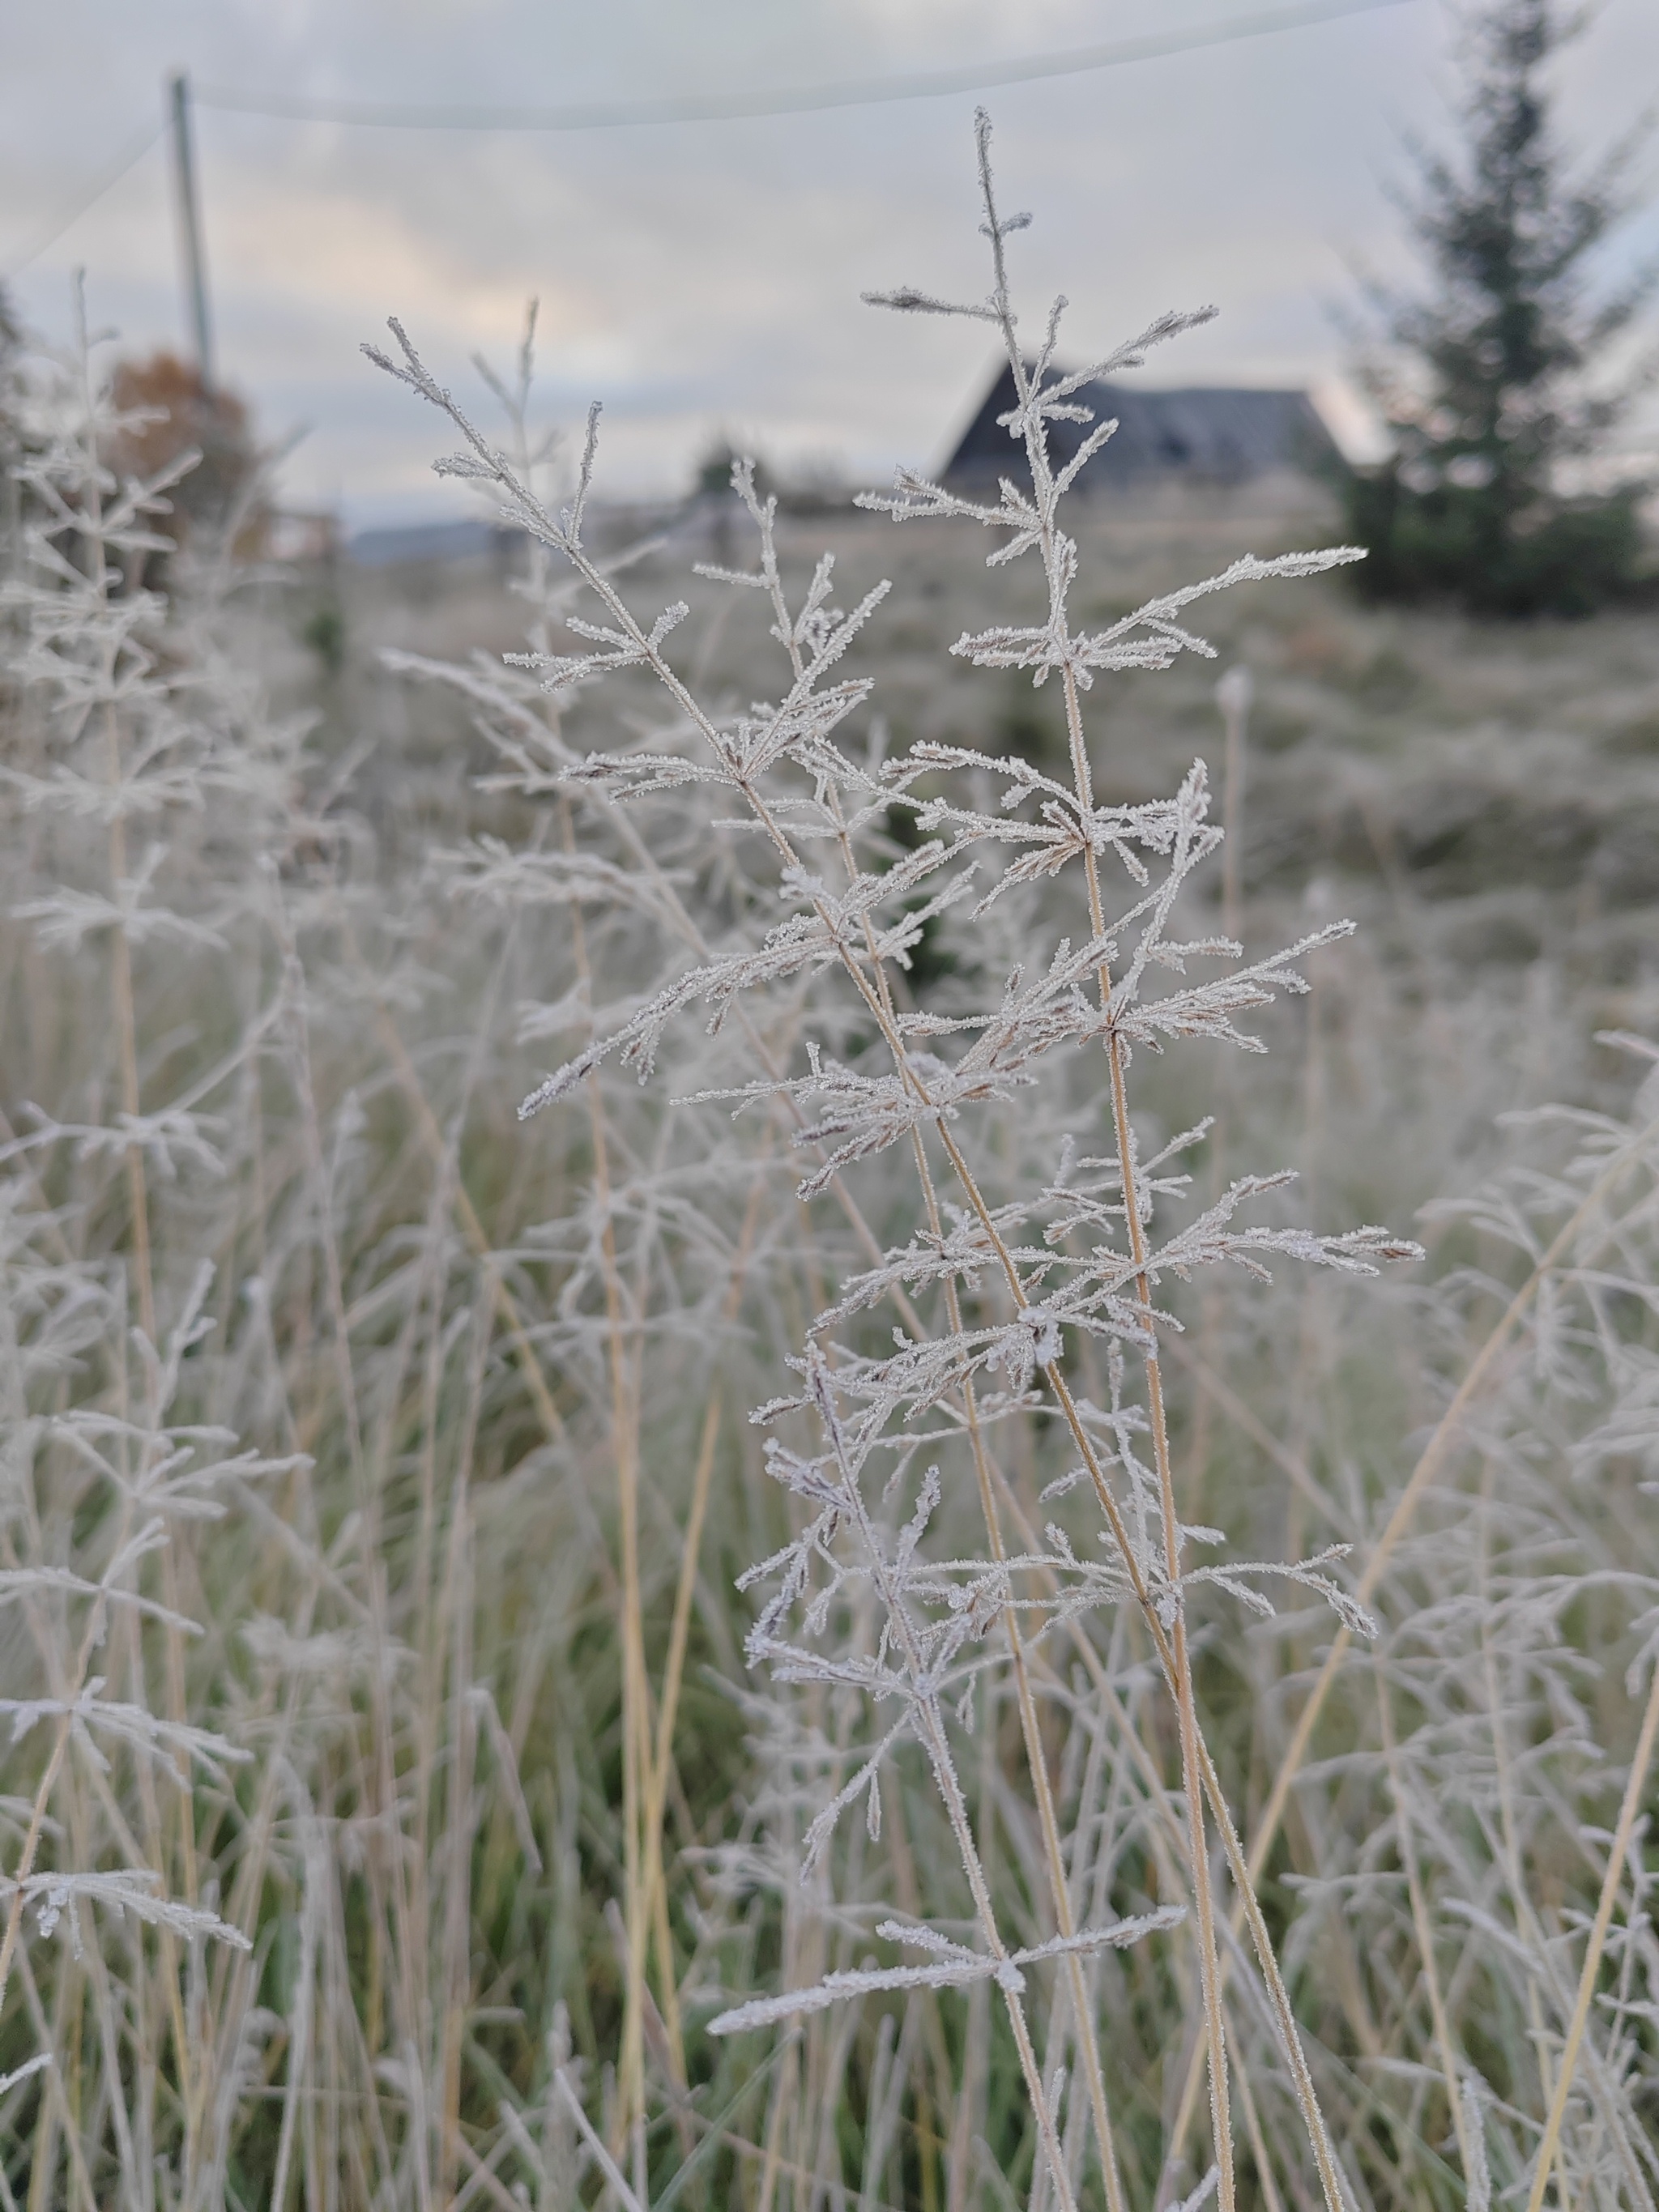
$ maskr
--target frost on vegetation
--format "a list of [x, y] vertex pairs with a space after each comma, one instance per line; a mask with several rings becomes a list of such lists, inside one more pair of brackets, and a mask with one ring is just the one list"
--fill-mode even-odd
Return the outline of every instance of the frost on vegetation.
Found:
[[[1352, 1017], [1342, 1109], [1367, 1144], [1403, 1092], [1395, 1029], [1344, 988], [1346, 923], [1215, 928], [1216, 805], [1202, 762], [1145, 802], [1105, 796], [1100, 688], [1210, 652], [1193, 611], [1213, 592], [1317, 574], [1352, 550], [1220, 561], [1214, 576], [1098, 618], [1049, 429], [1090, 416], [1092, 389], [1202, 317], [1169, 316], [1084, 372], [1060, 368], [1060, 302], [1034, 352], [1020, 341], [982, 125], [989, 296], [959, 306], [907, 289], [881, 304], [994, 326], [1015, 378], [1006, 482], [988, 503], [908, 474], [873, 509], [1041, 576], [1041, 620], [968, 624], [960, 659], [1060, 700], [1066, 755], [1031, 763], [957, 732], [898, 744], [872, 709], [887, 586], [843, 582], [739, 462], [726, 515], [748, 534], [651, 600], [669, 543], [611, 549], [592, 416], [573, 471], [528, 428], [532, 324], [498, 447], [428, 373], [401, 328], [381, 362], [452, 422], [453, 459], [520, 535], [526, 649], [506, 659], [393, 651], [386, 672], [446, 692], [488, 756], [473, 794], [397, 813], [366, 738], [321, 759], [236, 662], [232, 560], [168, 542], [168, 473], [128, 483], [86, 348], [35, 381], [4, 599], [6, 914], [27, 1048], [0, 1141], [0, 2177], [18, 2201], [325, 2207], [911, 2200], [1037, 2208], [1397, 2203], [1650, 2204], [1656, 1953], [1639, 1731], [1658, 1680], [1659, 1300], [1654, 1048], [1632, 1032], [1602, 1042], [1638, 1073], [1507, 1125], [1502, 1161], [1428, 1216], [1434, 1273], [1389, 1296], [1368, 1279], [1419, 1257], [1369, 1159], [1282, 1169], [1285, 1115], [1217, 1065], [1283, 1039], [1286, 999]], [[732, 684], [687, 603], [701, 596], [766, 638]]]
[[[1528, 1885], [1564, 1832], [1591, 1866], [1607, 1863], [1607, 1830], [1576, 1826], [1610, 1770], [1591, 1749], [1587, 1662], [1564, 1620], [1592, 1588], [1622, 1624], [1632, 1696], [1644, 1695], [1659, 1641], [1646, 1566], [1610, 1567], [1602, 1523], [1549, 1518], [1550, 1470], [1569, 1467], [1579, 1495], [1654, 1449], [1652, 1123], [1589, 1114], [1537, 1121], [1515, 1140], [1568, 1148], [1564, 1165], [1525, 1164], [1462, 1204], [1497, 1272], [1451, 1267], [1424, 1296], [1419, 1366], [1445, 1358], [1444, 1415], [1395, 1505], [1374, 1515], [1357, 1463], [1310, 1467], [1263, 1430], [1293, 1488], [1292, 1523], [1316, 1504], [1330, 1539], [1261, 1556], [1179, 1510], [1166, 1367], [1216, 1357], [1199, 1331], [1218, 1270], [1284, 1306], [1288, 1265], [1350, 1279], [1424, 1255], [1389, 1230], [1297, 1226], [1287, 1171], [1214, 1173], [1214, 1117], [1143, 1154], [1130, 1096], [1147, 1055], [1194, 1043], [1261, 1051], [1258, 1021], [1350, 927], [1337, 921], [1262, 957], [1206, 926], [1201, 872], [1221, 842], [1201, 761], [1167, 799], [1098, 799], [1085, 704], [1097, 678], [1212, 654], [1189, 611], [1216, 591], [1316, 574], [1359, 557], [1357, 548], [1238, 560], [1102, 625], [1073, 617], [1082, 557], [1061, 503], [1115, 425], [1092, 419], [1090, 387], [1207, 315], [1170, 315], [1080, 373], [1058, 368], [1061, 301], [1033, 356], [1019, 339], [992, 177], [982, 120], [980, 170], [994, 287], [966, 304], [905, 287], [875, 304], [994, 325], [1014, 376], [1008, 472], [990, 504], [905, 471], [877, 513], [991, 531], [990, 567], [1033, 561], [1047, 584], [1043, 619], [967, 630], [957, 654], [1061, 692], [1070, 770], [930, 737], [893, 750], [858, 664], [888, 586], [837, 603], [831, 554], [793, 580], [777, 506], [739, 462], [731, 482], [754, 552], [698, 566], [704, 582], [765, 609], [776, 676], [741, 707], [701, 687], [684, 600], [635, 613], [627, 561], [590, 542], [599, 417], [591, 413], [571, 498], [552, 504], [431, 376], [400, 325], [376, 362], [448, 416], [462, 447], [441, 469], [480, 484], [531, 542], [542, 634], [503, 669], [397, 661], [467, 700], [498, 757], [487, 788], [557, 805], [562, 832], [520, 854], [483, 842], [452, 864], [463, 896], [580, 907], [615, 935], [609, 990], [586, 952], [518, 1012], [521, 1042], [568, 1041], [520, 1114], [565, 1110], [599, 1131], [668, 1054], [685, 1144], [706, 1143], [712, 1180], [735, 1173], [709, 1110], [734, 1115], [764, 1179], [780, 1147], [795, 1154], [798, 1199], [852, 1231], [813, 1246], [819, 1310], [784, 1358], [795, 1381], [755, 1411], [788, 1534], [738, 1577], [752, 1607], [746, 1656], [771, 1691], [732, 1691], [775, 1778], [705, 1867], [735, 1926], [765, 1898], [805, 1973], [758, 1996], [696, 1978], [719, 2038], [878, 2010], [869, 2141], [923, 1990], [1001, 2005], [1032, 2135], [1034, 2202], [1122, 2201], [1110, 2086], [1121, 2045], [1103, 2007], [1119, 1954], [1179, 1958], [1199, 2020], [1182, 2028], [1185, 2126], [1207, 2076], [1214, 2164], [1185, 2202], [1236, 2203], [1236, 2127], [1261, 2127], [1297, 2199], [1345, 2209], [1381, 2173], [1372, 2104], [1391, 2066], [1437, 2106], [1471, 2203], [1543, 2183], [1536, 2136], [1514, 2120], [1550, 2104], [1583, 1921], [1551, 1921]], [[1621, 1980], [1591, 2027], [1555, 2154], [1604, 2202], [1646, 2202], [1650, 2154], [1631, 2101], [1644, 2033], [1645, 1880], [1635, 1861], [1607, 1941]], [[1204, 1733], [1193, 1645], [1233, 1650], [1265, 1712], [1282, 1709], [1269, 1655], [1319, 1636], [1286, 1594], [1323, 1610], [1307, 1723], [1349, 1731], [1344, 1755], [1316, 1765], [1297, 1735], [1247, 1857]], [[1531, 2022], [1489, 2097], [1446, 2037], [1443, 1986], [1457, 1946]], [[932, 1922], [868, 1903], [897, 1802], [913, 1831], [924, 1778], [954, 1898]], [[984, 1856], [988, 1713], [1027, 1759], [1019, 1932]], [[1337, 1878], [1305, 1880], [1281, 1964], [1253, 1893], [1293, 1784]], [[586, 1294], [608, 1279], [607, 1224], [696, 1204], [672, 1167], [599, 1192], [566, 1233], [588, 1252]], [[1109, 1872], [1143, 1821], [1183, 1903], [1158, 1905]], [[616, 2143], [644, 2124], [648, 2097], [625, 2029]], [[1513, 1498], [1468, 1493], [1468, 1447], [1516, 1474]], [[1332, 1994], [1333, 1913], [1363, 1924], [1370, 1953], [1341, 1966]], [[1040, 1500], [1011, 1478], [1037, 1421], [1048, 1441]], [[1376, 2063], [1358, 2089], [1326, 2057], [1349, 2039]], [[1087, 428], [1077, 460], [1050, 464], [1049, 427]], [[592, 2155], [624, 2202], [637, 2188], [584, 2127]], [[942, 983], [915, 965], [929, 939], [957, 955]], [[620, 678], [630, 703], [605, 726], [590, 699]], [[1064, 1718], [1059, 1781], [1041, 1753], [1045, 1717]], [[642, 1934], [627, 2017], [649, 2020]], [[1233, 671], [1221, 703], [1243, 714], [1249, 676]], [[1389, 1808], [1356, 1829], [1350, 1797]], [[1156, 1778], [1173, 1741], [1179, 1786]]]
[[[210, 2099], [179, 2159], [156, 2109], [167, 2018], [193, 2021], [198, 2087], [206, 2090], [221, 2027], [237, 2045], [254, 1985], [245, 1968], [220, 1984], [228, 2012], [210, 2027], [202, 2004], [208, 1955], [252, 1955], [251, 1894], [225, 1899], [194, 1844], [199, 1808], [220, 1821], [261, 1763], [234, 1714], [198, 1703], [218, 1634], [204, 1583], [217, 1581], [209, 1547], [237, 1542], [240, 1506], [308, 1466], [303, 1452], [245, 1445], [204, 1386], [235, 1358], [220, 1341], [219, 1267], [191, 1254], [191, 1239], [225, 1250], [223, 1193], [240, 1181], [248, 1084], [279, 1016], [282, 971], [258, 956], [271, 937], [267, 864], [289, 845], [302, 726], [273, 723], [227, 651], [234, 514], [185, 551], [169, 535], [170, 494], [197, 459], [188, 453], [139, 480], [111, 463], [144, 418], [113, 410], [77, 291], [71, 349], [32, 362], [25, 379], [0, 599], [8, 859], [0, 895], [20, 997], [0, 1142], [0, 1613], [8, 1659], [0, 1721], [7, 1784], [0, 1881], [0, 2030], [10, 2064], [1, 2094], [37, 2100], [26, 2133], [48, 2202], [70, 2112], [50, 2085], [68, 2063], [64, 2037], [99, 2055], [86, 2078], [88, 2134], [60, 2154], [98, 2172], [103, 2202], [150, 2204], [158, 2170], [179, 2202], [208, 2203], [239, 2121], [236, 2103]], [[231, 960], [266, 992], [234, 1041], [149, 1034], [148, 1006], [168, 983], [209, 1013]], [[71, 1006], [57, 1060], [40, 1051], [42, 1006]]]
[[[123, 460], [149, 418], [117, 410], [77, 297], [70, 349], [28, 357], [14, 394], [0, 326], [0, 796], [8, 1042], [0, 1135], [0, 2201], [206, 2212], [245, 2203], [386, 2205], [452, 2200], [463, 2148], [444, 2100], [474, 2034], [465, 1931], [478, 1839], [499, 1813], [515, 1865], [539, 1873], [538, 1810], [518, 1778], [523, 1716], [475, 1666], [470, 1478], [495, 1371], [489, 1334], [534, 1262], [489, 1252], [397, 1024], [427, 1007], [439, 980], [416, 951], [444, 864], [392, 883], [353, 783], [368, 749], [271, 708], [261, 675], [294, 585], [247, 556], [248, 507], [174, 532], [170, 496], [191, 457], [134, 477]], [[475, 913], [523, 894], [530, 873], [476, 841], [451, 872]], [[432, 1502], [410, 1564], [403, 1442], [414, 1411]], [[364, 1899], [396, 1961], [388, 2012], [361, 1984]], [[382, 1158], [389, 1036], [417, 1151]], [[580, 2167], [551, 2111], [533, 2146], [564, 2204]], [[621, 879], [576, 859], [569, 895], [606, 896]], [[498, 1000], [485, 990], [467, 1036], [471, 1081]]]
[[[1000, 505], [979, 507], [911, 476], [881, 507], [898, 520], [966, 516], [1007, 536], [991, 564], [1032, 555], [1048, 581], [1047, 619], [963, 636], [955, 649], [977, 665], [1060, 681], [1071, 738], [1070, 781], [963, 746], [860, 747], [848, 726], [870, 684], [837, 673], [888, 587], [837, 609], [830, 555], [793, 599], [780, 560], [777, 507], [739, 462], [731, 484], [755, 534], [752, 567], [704, 566], [708, 580], [764, 600], [779, 659], [775, 695], [733, 714], [702, 701], [675, 657], [684, 603], [641, 616], [585, 537], [599, 435], [592, 413], [572, 501], [555, 511], [430, 374], [401, 325], [372, 360], [449, 417], [463, 447], [438, 469], [489, 487], [504, 519], [563, 560], [598, 612], [562, 615], [582, 649], [514, 657], [557, 702], [622, 673], [654, 677], [668, 708], [665, 730], [579, 759], [556, 737], [520, 787], [598, 793], [615, 812], [701, 786], [762, 840], [784, 914], [764, 928], [696, 956], [530, 1092], [524, 1116], [579, 1095], [614, 1055], [645, 1080], [682, 1014], [700, 1008], [710, 1031], [766, 1036], [782, 993], [805, 1020], [802, 1074], [766, 1060], [749, 1080], [687, 1091], [690, 1106], [781, 1107], [805, 1164], [801, 1199], [842, 1189], [848, 1170], [902, 1146], [914, 1164], [913, 1229], [832, 1299], [792, 1360], [801, 1387], [762, 1407], [770, 1474], [794, 1501], [795, 1535], [740, 1579], [766, 1590], [747, 1642], [750, 1664], [870, 1717], [802, 1841], [800, 1878], [811, 1882], [843, 1814], [861, 1805], [870, 1841], [881, 1836], [884, 1789], [913, 1746], [931, 1778], [958, 1863], [975, 1944], [896, 1921], [877, 1930], [925, 1953], [919, 1966], [861, 1968], [722, 2012], [712, 2031], [732, 2034], [863, 1994], [994, 1982], [1006, 2006], [1051, 2189], [1069, 2207], [1079, 2178], [1035, 2054], [1027, 1968], [1062, 1961], [1109, 2189], [1115, 2186], [1085, 1965], [1102, 1948], [1169, 1934], [1184, 1907], [1077, 1927], [1057, 1832], [1046, 1830], [1053, 1941], [1019, 1947], [1005, 1934], [957, 1761], [985, 1680], [1055, 1666], [1086, 1624], [1129, 1607], [1141, 1620], [1182, 1721], [1189, 1851], [1210, 1854], [1186, 1631], [1190, 1603], [1212, 1590], [1270, 1614], [1262, 1580], [1279, 1576], [1327, 1599], [1350, 1631], [1372, 1625], [1334, 1577], [1340, 1545], [1304, 1560], [1190, 1567], [1189, 1544], [1216, 1538], [1177, 1519], [1158, 1361], [1161, 1285], [1226, 1262], [1261, 1282], [1281, 1260], [1365, 1275], [1419, 1249], [1374, 1227], [1331, 1235], [1237, 1219], [1287, 1179], [1244, 1176], [1184, 1226], [1165, 1220], [1183, 1179], [1142, 1175], [1125, 1098], [1135, 1053], [1198, 1040], [1261, 1050], [1248, 1018], [1307, 985], [1300, 963], [1346, 931], [1338, 923], [1264, 959], [1184, 928], [1193, 877], [1219, 845], [1201, 761], [1168, 801], [1097, 805], [1081, 704], [1096, 676], [1212, 651], [1183, 622], [1189, 605], [1231, 586], [1312, 574], [1359, 556], [1354, 549], [1238, 561], [1198, 586], [1158, 595], [1098, 633], [1077, 627], [1069, 607], [1079, 556], [1060, 517], [1079, 465], [1050, 465], [1048, 425], [1089, 419], [1083, 386], [1201, 318], [1170, 316], [1080, 378], [1056, 371], [1061, 301], [1034, 363], [1018, 341], [982, 120], [980, 173], [995, 280], [988, 302], [960, 308], [908, 289], [878, 304], [991, 321], [1004, 340], [1018, 395]], [[905, 983], [922, 931], [1042, 887], [1050, 903], [1025, 912], [1027, 952], [990, 1001], [919, 1002]], [[1002, 1421], [1042, 1407], [1070, 1429], [1095, 1523], [1003, 1534], [1012, 1510], [993, 1437]], [[983, 1115], [1035, 1090], [1066, 1146], [1030, 1196], [990, 1197]], [[1233, 2203], [1213, 1901], [1203, 1875], [1194, 1892], [1223, 2203]], [[1335, 2170], [1287, 2005], [1279, 2002], [1279, 2035], [1331, 2212], [1340, 2206]], [[1113, 1370], [1114, 1415], [1085, 1410], [1079, 1346], [1097, 1342]], [[982, 1504], [979, 1548], [941, 1545], [947, 1490]], [[872, 834], [891, 807], [913, 815], [921, 841], [894, 860]], [[885, 1352], [848, 1326], [884, 1304], [898, 1315]], [[1069, 934], [1050, 920], [1061, 872], [1077, 886]], [[1145, 1368], [1141, 1404], [1123, 1400], [1125, 1353]], [[1110, 1151], [1085, 1174], [1075, 1163], [1102, 1125]], [[975, 793], [1001, 785], [1002, 806], [988, 811]]]

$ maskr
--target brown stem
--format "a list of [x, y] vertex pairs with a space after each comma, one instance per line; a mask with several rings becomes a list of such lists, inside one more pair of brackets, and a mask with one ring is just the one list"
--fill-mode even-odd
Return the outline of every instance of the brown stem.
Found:
[[[627, 1892], [627, 1985], [612, 2148], [618, 2154], [644, 2123], [643, 2027], [647, 1918], [641, 1863], [642, 1818], [646, 1778], [652, 1761], [647, 1715], [639, 1544], [639, 1474], [636, 1396], [631, 1386], [624, 1341], [628, 1328], [614, 1229], [607, 1120], [597, 1071], [587, 1079], [589, 1120], [600, 1236], [612, 1402], [612, 1449], [615, 1455], [620, 1528], [623, 1611], [624, 1880]], [[575, 964], [581, 981], [589, 981], [590, 969], [580, 904], [573, 901], [571, 912]], [[574, 842], [568, 801], [561, 804], [561, 830], [568, 850]]]

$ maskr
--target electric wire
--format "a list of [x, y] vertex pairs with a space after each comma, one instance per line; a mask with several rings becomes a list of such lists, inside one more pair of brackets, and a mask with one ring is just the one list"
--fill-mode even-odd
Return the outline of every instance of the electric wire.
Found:
[[9, 282], [56, 244], [93, 206], [140, 161], [162, 137], [167, 127], [165, 120], [146, 127], [141, 137], [129, 143], [70, 212], [55, 220], [52, 225], [21, 258], [10, 261], [0, 273], [0, 282]]
[[[1089, 73], [1357, 18], [1413, 3], [1413, 0], [1306, 0], [1303, 3], [1178, 30], [993, 63], [789, 88], [709, 94], [629, 101], [592, 101], [545, 107], [382, 103], [191, 86], [192, 104], [229, 113], [389, 129], [570, 132], [780, 116], [940, 97]], [[0, 274], [0, 282], [11, 281], [51, 248], [150, 150], [167, 128], [164, 120], [128, 143], [76, 204]]]
[[391, 103], [299, 94], [252, 93], [205, 87], [191, 88], [197, 104], [228, 112], [389, 129], [566, 132], [762, 118], [937, 97], [1098, 71], [1221, 45], [1348, 20], [1412, 3], [1412, 0], [1305, 0], [1304, 3], [1173, 31], [1018, 58], [811, 87], [714, 93], [623, 101], [591, 101], [544, 107]]

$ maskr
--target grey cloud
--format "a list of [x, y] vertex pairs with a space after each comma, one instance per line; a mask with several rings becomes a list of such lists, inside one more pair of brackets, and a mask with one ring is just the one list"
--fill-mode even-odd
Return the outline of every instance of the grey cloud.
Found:
[[[971, 335], [875, 315], [857, 303], [861, 288], [908, 280], [981, 290], [966, 96], [880, 108], [552, 137], [390, 132], [204, 113], [200, 150], [222, 362], [273, 432], [297, 416], [314, 427], [292, 467], [297, 491], [371, 510], [433, 498], [423, 468], [434, 428], [362, 362], [356, 346], [398, 312], [459, 387], [471, 349], [507, 353], [526, 295], [542, 295], [550, 402], [574, 416], [594, 395], [606, 399], [608, 481], [623, 490], [677, 482], [713, 425], [738, 424], [775, 453], [835, 447], [863, 471], [933, 454], [982, 374]], [[992, 96], [1007, 190], [1038, 217], [1018, 246], [1033, 313], [1060, 287], [1073, 297], [1074, 349], [1104, 343], [1167, 306], [1213, 298], [1224, 316], [1159, 369], [1164, 376], [1270, 381], [1328, 376], [1342, 354], [1319, 302], [1345, 288], [1344, 253], [1400, 268], [1397, 222], [1381, 191], [1403, 127], [1438, 128], [1450, 20], [1441, 0], [1418, 0], [1362, 19]], [[269, 6], [166, 0], [139, 12], [102, 0], [28, 11], [0, 89], [0, 256], [65, 203], [157, 99], [163, 70], [183, 62], [198, 81], [380, 100], [544, 100], [811, 82], [1084, 43], [1224, 15], [1224, 0], [1111, 7], [1043, 0], [1014, 13], [972, 0], [811, 0], [782, 9], [765, 0], [633, 0], [600, 10], [517, 0], [361, 0]], [[67, 267], [85, 261], [98, 311], [137, 347], [177, 339], [179, 322], [171, 223], [159, 150], [21, 279], [18, 295], [36, 325], [61, 330]], [[1606, 141], [1659, 62], [1659, 27], [1646, 0], [1613, 0], [1572, 65], [1568, 125], [1581, 138]]]

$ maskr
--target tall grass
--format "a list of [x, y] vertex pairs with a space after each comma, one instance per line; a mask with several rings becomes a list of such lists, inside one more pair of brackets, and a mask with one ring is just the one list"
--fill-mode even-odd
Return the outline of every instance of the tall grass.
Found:
[[[386, 362], [459, 431], [459, 458], [524, 536], [522, 656], [390, 656], [379, 684], [438, 688], [472, 719], [475, 797], [419, 822], [365, 732], [283, 715], [261, 685], [280, 586], [234, 566], [235, 519], [168, 550], [167, 481], [122, 484], [92, 341], [32, 374], [6, 588], [5, 1548], [0, 2203], [40, 2206], [878, 2205], [1443, 2203], [1651, 2203], [1656, 2176], [1649, 1767], [1655, 1731], [1656, 1051], [1539, 1009], [1531, 1048], [1574, 1100], [1483, 1137], [1420, 1224], [1429, 1263], [1389, 1284], [1355, 1280], [1417, 1248], [1363, 1221], [1399, 1199], [1399, 1119], [1437, 1159], [1452, 1114], [1412, 1063], [1452, 1015], [1417, 1016], [1316, 923], [1288, 952], [1256, 950], [1267, 908], [1221, 855], [1201, 763], [1165, 799], [1112, 799], [1113, 688], [1206, 649], [1185, 613], [1207, 591], [1311, 574], [1346, 552], [1249, 560], [1094, 626], [1044, 423], [1193, 319], [1171, 316], [1080, 378], [1020, 337], [982, 123], [988, 300], [885, 299], [994, 325], [1016, 373], [1008, 484], [988, 510], [910, 476], [878, 507], [915, 533], [985, 529], [1042, 586], [957, 651], [1060, 695], [1060, 759], [886, 732], [869, 679], [885, 586], [847, 608], [738, 467], [751, 555], [703, 582], [734, 605], [688, 647], [684, 607], [635, 611], [678, 546], [595, 550], [596, 418], [575, 467], [534, 428], [532, 325], [494, 439], [400, 346]], [[1223, 686], [1230, 831], [1244, 824], [1247, 682]], [[1249, 1081], [1212, 1050], [1267, 1040], [1283, 1057]], [[714, 672], [742, 638], [742, 694]]]

